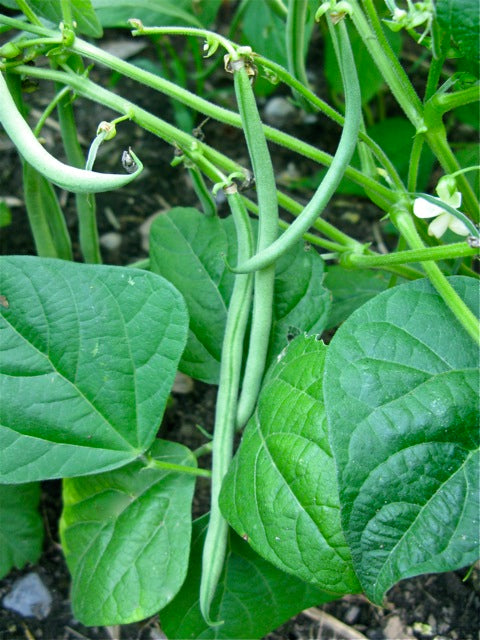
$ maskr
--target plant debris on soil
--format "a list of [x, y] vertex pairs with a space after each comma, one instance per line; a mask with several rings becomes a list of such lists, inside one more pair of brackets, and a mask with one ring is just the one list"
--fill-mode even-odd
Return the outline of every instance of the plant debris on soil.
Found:
[[[349, 596], [301, 613], [267, 636], [265, 640], [347, 640], [359, 638], [374, 640], [477, 640], [480, 605], [480, 571], [475, 567], [464, 581], [466, 570], [443, 574], [421, 576], [404, 580], [388, 591], [384, 608], [374, 606], [361, 595]], [[129, 264], [148, 255], [141, 226], [154, 214], [174, 206], [199, 206], [185, 170], [169, 166], [174, 154], [171, 147], [129, 122], [118, 125], [118, 136], [102, 147], [97, 162], [100, 171], [118, 171], [122, 149], [132, 146], [147, 167], [138, 181], [120, 190], [97, 196], [98, 219], [104, 262], [112, 264]], [[142, 622], [117, 628], [87, 628], [74, 619], [69, 600], [70, 579], [59, 544], [57, 524], [61, 509], [61, 481], [43, 482], [41, 508], [46, 530], [44, 549], [38, 564], [13, 571], [0, 582], [0, 603], [19, 577], [35, 572], [52, 595], [51, 611], [44, 618], [24, 617], [0, 605], [0, 639], [45, 640], [158, 640], [164, 637], [158, 615]], [[190, 393], [173, 393], [173, 402], [167, 411], [160, 432], [161, 437], [179, 441], [193, 449], [206, 441], [198, 426], [212, 432], [216, 388], [195, 381]], [[35, 254], [34, 248], [22, 199], [21, 166], [13, 144], [3, 134], [0, 138], [0, 195], [13, 209], [12, 225], [0, 230], [0, 252], [6, 254]], [[360, 240], [380, 249], [390, 241], [380, 212], [367, 200], [336, 197], [328, 207], [326, 217]], [[249, 164], [241, 132], [229, 126], [209, 121], [203, 125], [205, 140], [245, 166]], [[136, 103], [172, 122], [172, 108], [167, 98], [127, 79], [121, 79], [114, 89], [123, 95], [132, 97]], [[98, 105], [78, 99], [75, 104], [82, 143], [86, 149], [95, 135], [97, 123], [116, 116]], [[328, 151], [334, 151], [338, 138], [337, 128], [322, 119], [309, 123], [294, 123], [294, 133]], [[275, 147], [273, 155], [277, 174], [311, 175], [318, 167], [284, 149]], [[62, 192], [60, 196], [78, 260], [77, 234], [73, 195]], [[35, 116], [51, 101], [53, 88], [47, 83], [40, 83], [39, 90], [27, 98]], [[208, 510], [209, 483], [200, 477], [193, 507], [195, 518]], [[56, 151], [62, 148], [56, 124], [49, 120], [43, 132], [47, 145]], [[91, 73], [91, 78], [108, 85], [112, 80], [111, 74], [95, 68]], [[309, 195], [298, 190], [294, 195], [306, 201]], [[126, 32], [120, 32], [117, 37], [124, 38]], [[116, 34], [108, 36], [115, 41]]]

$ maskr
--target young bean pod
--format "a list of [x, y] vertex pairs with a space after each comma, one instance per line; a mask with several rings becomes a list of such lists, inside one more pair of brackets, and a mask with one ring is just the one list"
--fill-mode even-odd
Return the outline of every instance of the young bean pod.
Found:
[[144, 167], [135, 155], [134, 159], [138, 166], [137, 170], [130, 175], [114, 174], [106, 174], [83, 170], [64, 164], [51, 155], [39, 142], [18, 110], [11, 96], [4, 78], [0, 72], [0, 102], [2, 106], [0, 113], [0, 121], [9, 137], [14, 141], [17, 148], [25, 160], [52, 182], [64, 189], [78, 193], [86, 193], [106, 191], [121, 187], [133, 180]]
[[[236, 409], [241, 372], [244, 339], [250, 308], [250, 302], [252, 287], [252, 276], [248, 274], [240, 274], [235, 277], [235, 281], [229, 307], [223, 343], [220, 374], [212, 448], [212, 470], [210, 518], [203, 550], [200, 592], [200, 608], [205, 621], [212, 626], [222, 622], [213, 622], [210, 617], [210, 608], [223, 567], [227, 543], [228, 525], [220, 511], [218, 500], [222, 482], [232, 459]], [[238, 244], [238, 255], [249, 256], [253, 253], [253, 239], [248, 215], [243, 201], [239, 195], [235, 184], [230, 184], [225, 191], [235, 224]]]
[[[336, 154], [322, 182], [314, 195], [301, 214], [278, 239], [264, 250], [259, 252], [248, 261], [237, 266], [234, 271], [243, 273], [262, 269], [274, 263], [282, 254], [296, 243], [310, 227], [323, 210], [335, 191], [343, 176], [357, 144], [357, 138], [361, 120], [361, 99], [360, 88], [353, 55], [346, 27], [342, 20], [337, 26], [339, 30], [339, 40], [338, 49], [340, 56], [339, 61], [345, 93], [345, 123]], [[335, 30], [331, 28], [332, 35], [336, 36]]]
[[[235, 93], [244, 131], [255, 180], [259, 211], [259, 221], [257, 247], [258, 252], [265, 250], [275, 241], [278, 235], [278, 203], [275, 178], [271, 159], [252, 87], [245, 66], [245, 60], [241, 59], [230, 63], [234, 74]], [[237, 429], [244, 426], [254, 409], [264, 372], [271, 328], [274, 290], [275, 267], [273, 263], [255, 273], [253, 311], [248, 354], [237, 412]]]

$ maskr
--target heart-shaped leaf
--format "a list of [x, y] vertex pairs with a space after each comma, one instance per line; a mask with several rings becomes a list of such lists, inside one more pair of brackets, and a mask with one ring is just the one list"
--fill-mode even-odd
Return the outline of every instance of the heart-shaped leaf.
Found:
[[5, 577], [13, 567], [20, 569], [28, 562], [33, 563], [39, 558], [42, 549], [43, 533], [43, 523], [38, 510], [38, 506], [40, 495], [40, 486], [37, 482], [18, 485], [0, 485], [0, 578]]
[[[384, 592], [398, 580], [421, 573], [452, 570], [474, 562], [479, 553], [478, 482], [479, 350], [427, 280], [420, 280], [393, 288], [379, 295], [352, 314], [334, 336], [327, 354], [325, 374], [325, 400], [331, 442], [337, 465], [344, 532], [351, 548], [356, 570], [368, 596], [379, 604]], [[478, 283], [474, 278], [456, 277], [449, 281], [468, 306], [478, 314]]]
[[331, 305], [331, 293], [323, 286], [324, 272], [324, 262], [316, 251], [301, 241], [282, 255], [276, 266], [272, 327], [269, 351], [269, 363], [273, 361], [288, 344], [290, 340], [300, 334], [321, 334], [325, 328]]
[[336, 594], [352, 593], [360, 589], [354, 572], [348, 547], [342, 532], [335, 466], [328, 440], [323, 402], [322, 378], [326, 347], [314, 337], [299, 336], [290, 345], [270, 372], [260, 394], [257, 410], [247, 425], [242, 441], [223, 484], [220, 500], [222, 511], [227, 519], [239, 534], [247, 537], [254, 550], [281, 569]]
[[81, 264], [25, 256], [1, 258], [0, 287], [4, 302], [0, 306], [0, 391], [1, 399], [0, 454], [0, 482], [17, 483], [50, 478], [80, 475], [112, 469], [132, 461], [149, 447], [155, 437], [185, 343], [188, 320], [183, 300], [173, 286], [157, 275], [135, 269]]
[[350, 270], [338, 265], [327, 268], [324, 282], [325, 286], [331, 293], [333, 298], [332, 305], [327, 324], [328, 328], [338, 327], [352, 312], [370, 299], [389, 287], [390, 276], [380, 271], [366, 270]]
[[252, 639], [260, 638], [305, 608], [333, 600], [334, 596], [281, 571], [255, 553], [247, 543], [230, 530], [225, 565], [212, 605], [212, 616], [225, 621], [221, 626], [209, 627], [203, 618], [199, 605], [199, 592], [203, 544], [209, 516], [205, 516], [193, 523], [192, 546], [189, 570], [184, 585], [173, 601], [160, 614], [161, 625], [170, 640], [199, 639]]
[[222, 344], [228, 305], [233, 287], [234, 275], [227, 269], [224, 257], [234, 265], [236, 258], [235, 228], [231, 217], [223, 220], [217, 217], [207, 217], [196, 209], [178, 207], [156, 218], [151, 228], [150, 247], [151, 269], [174, 284], [184, 296], [189, 310], [190, 324], [188, 342], [180, 364], [182, 371], [195, 378], [210, 383], [218, 383]]
[[[190, 327], [188, 343], [179, 366], [187, 374], [208, 383], [218, 384], [222, 346], [227, 313], [234, 282], [233, 274], [226, 268], [225, 259], [231, 264], [235, 264], [237, 252], [235, 227], [231, 217], [226, 218], [208, 217], [194, 208], [175, 208], [155, 219], [151, 229], [150, 250], [152, 270], [169, 280], [184, 296], [190, 314]], [[320, 333], [324, 329], [330, 305], [330, 293], [322, 286], [324, 264], [318, 253], [312, 250], [306, 250], [303, 242], [299, 242], [278, 261], [275, 282], [273, 321], [269, 352], [269, 360], [273, 359], [288, 343], [289, 338], [303, 332]], [[253, 230], [256, 231], [256, 221], [252, 221]]]
[[[187, 571], [191, 533], [191, 505], [195, 481], [194, 475], [144, 466], [144, 462], [136, 461], [120, 469], [83, 478], [65, 480], [63, 495], [64, 508], [60, 524], [62, 544], [73, 580], [71, 596], [73, 609], [77, 618], [87, 625], [106, 625], [123, 624], [139, 620], [155, 613], [169, 602], [181, 587]], [[195, 467], [196, 461], [192, 453], [180, 444], [157, 440], [149, 452], [157, 461]]]

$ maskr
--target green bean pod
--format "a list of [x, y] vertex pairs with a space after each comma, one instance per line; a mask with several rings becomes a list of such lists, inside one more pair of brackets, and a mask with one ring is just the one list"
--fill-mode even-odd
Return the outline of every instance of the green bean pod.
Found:
[[25, 204], [30, 226], [34, 240], [37, 253], [40, 257], [52, 257], [67, 260], [73, 260], [70, 239], [63, 214], [54, 190], [50, 182], [32, 166], [28, 162], [23, 162], [23, 180]]
[[[310, 227], [321, 213], [335, 191], [343, 176], [355, 149], [361, 120], [361, 99], [360, 88], [353, 55], [346, 27], [342, 20], [337, 26], [339, 30], [339, 44], [338, 49], [340, 56], [339, 63], [343, 82], [345, 97], [345, 123], [335, 157], [319, 187], [314, 195], [301, 214], [276, 241], [244, 263], [237, 266], [234, 271], [243, 273], [262, 269], [274, 263], [280, 256], [297, 242]], [[335, 29], [331, 27], [332, 36], [336, 37]]]
[[[222, 482], [232, 459], [236, 409], [241, 372], [244, 338], [249, 315], [252, 286], [252, 276], [248, 274], [240, 274], [235, 277], [234, 286], [229, 306], [223, 343], [220, 374], [212, 448], [212, 469], [210, 518], [203, 550], [200, 592], [200, 609], [205, 620], [211, 627], [222, 622], [212, 622], [210, 616], [210, 608], [223, 567], [227, 543], [228, 525], [220, 511], [218, 500]], [[253, 238], [248, 215], [243, 201], [237, 192], [236, 184], [224, 188], [235, 224], [238, 244], [238, 255], [249, 256], [253, 253]]]
[[[257, 251], [266, 250], [278, 237], [278, 203], [275, 178], [271, 159], [252, 87], [242, 59], [231, 63], [234, 73], [235, 91], [239, 110], [255, 179], [259, 211], [259, 221]], [[272, 322], [275, 267], [273, 263], [255, 274], [253, 311], [248, 354], [237, 412], [237, 428], [244, 426], [254, 409], [264, 372]]]
[[106, 191], [121, 187], [130, 182], [142, 171], [143, 166], [136, 156], [132, 153], [137, 166], [136, 172], [129, 174], [106, 174], [83, 170], [64, 164], [51, 155], [39, 142], [18, 110], [10, 94], [4, 76], [0, 73], [0, 103], [3, 107], [0, 111], [0, 122], [24, 159], [53, 183], [69, 191], [80, 193], [88, 193]]
[[[288, 2], [288, 8], [285, 39], [286, 43], [288, 70], [302, 85], [308, 88], [309, 85], [305, 67], [305, 28], [307, 19], [308, 5], [308, 0], [296, 0]], [[297, 99], [305, 110], [309, 111], [313, 110], [308, 101], [303, 98], [301, 94], [295, 93]]]

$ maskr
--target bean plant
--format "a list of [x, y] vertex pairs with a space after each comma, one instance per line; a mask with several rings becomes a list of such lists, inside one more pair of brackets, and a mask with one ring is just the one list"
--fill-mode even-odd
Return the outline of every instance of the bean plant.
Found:
[[[450, 126], [478, 106], [478, 4], [472, 0], [385, 1], [363, 0], [255, 0], [240, 3], [228, 34], [214, 30], [219, 1], [3, 0], [7, 15], [0, 15], [0, 123], [20, 153], [26, 209], [38, 256], [2, 256], [1, 266], [0, 572], [38, 560], [43, 537], [38, 508], [41, 481], [63, 478], [63, 509], [59, 525], [61, 544], [72, 578], [71, 599], [74, 615], [86, 625], [122, 625], [157, 615], [168, 638], [259, 638], [305, 608], [358, 592], [380, 606], [388, 589], [404, 577], [468, 567], [478, 558], [478, 421], [479, 413], [478, 165], [449, 142]], [[151, 226], [149, 259], [126, 266], [102, 265], [95, 209], [95, 193], [135, 185], [143, 170], [141, 145], [119, 150], [119, 173], [107, 174], [92, 169], [100, 145], [113, 144], [126, 119], [172, 146], [172, 165], [189, 174], [200, 207], [179, 206], [165, 212]], [[156, 437], [177, 370], [218, 388], [213, 434], [196, 450]], [[271, 95], [280, 84], [306, 120], [327, 117], [340, 132], [334, 155], [262, 121], [257, 98]], [[322, 217], [333, 194], [346, 189], [372, 204], [395, 238], [384, 254]], [[162, 75], [126, 61], [102, 49], [103, 27], [128, 27], [133, 37], [155, 41], [164, 62]], [[92, 79], [95, 64], [166, 95], [175, 107], [173, 123]], [[305, 204], [280, 184], [272, 163], [272, 142], [319, 165], [318, 175], [300, 177], [313, 194]], [[245, 167], [191, 131], [206, 118], [241, 129], [248, 149], [249, 164]], [[318, 42], [321, 31], [334, 107], [318, 96], [309, 81], [307, 55]], [[74, 109], [87, 109], [89, 100], [119, 117], [90, 125], [92, 143], [86, 155], [77, 131]], [[398, 42], [413, 41], [426, 72], [424, 86], [413, 85], [400, 61]], [[229, 109], [210, 98], [203, 83], [210, 73], [225, 73], [236, 108]], [[75, 193], [79, 251], [74, 251], [56, 188]], [[375, 134], [372, 98], [398, 105], [387, 138]], [[34, 122], [28, 83], [54, 84], [54, 97]], [[192, 499], [200, 477], [210, 485], [210, 513], [192, 522]], [[57, 118], [64, 151], [45, 145], [40, 136], [47, 117]], [[222, 191], [230, 214], [219, 216], [216, 203]], [[187, 69], [191, 61], [197, 70], [189, 85]], [[188, 42], [187, 55], [171, 43]]]

